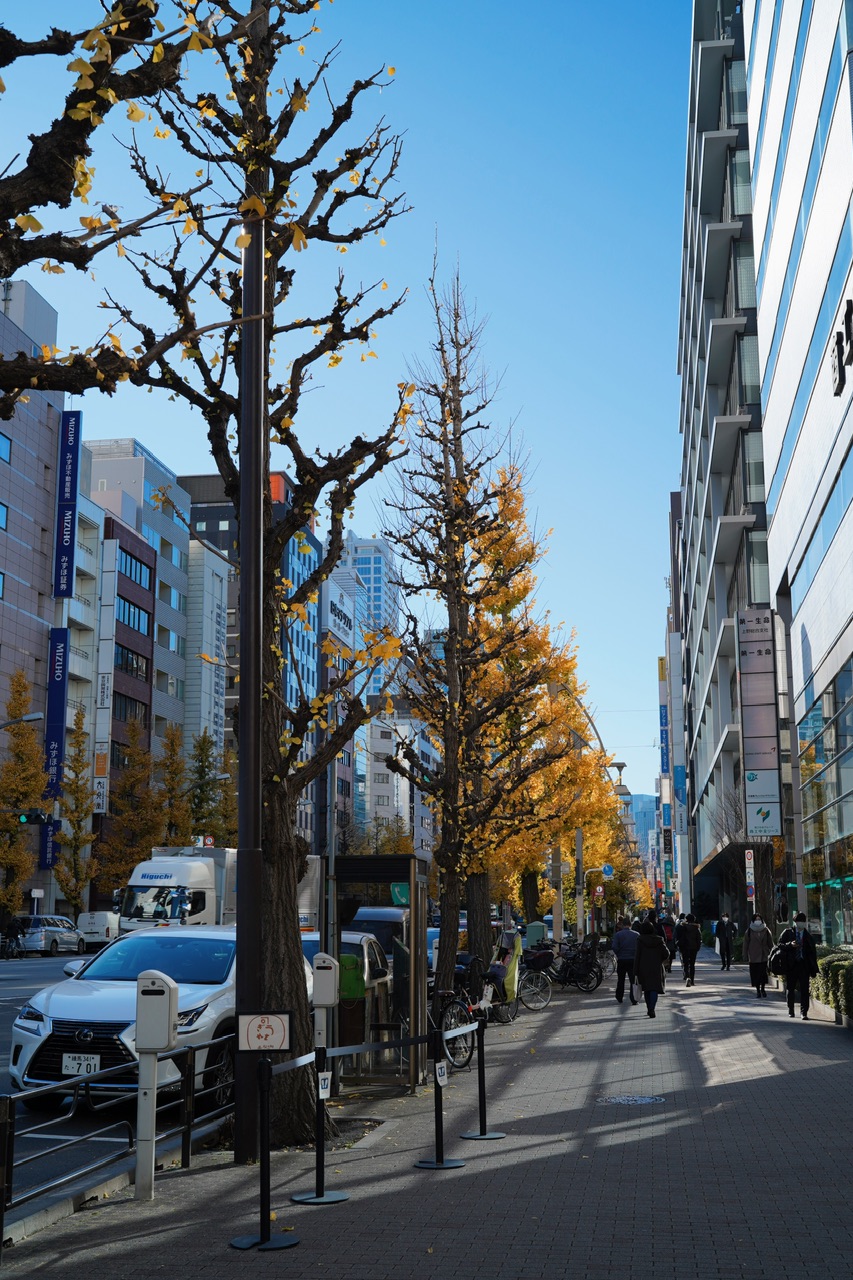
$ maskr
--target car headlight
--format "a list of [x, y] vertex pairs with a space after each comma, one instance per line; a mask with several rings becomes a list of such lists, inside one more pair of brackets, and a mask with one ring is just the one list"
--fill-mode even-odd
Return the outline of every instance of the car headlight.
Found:
[[178, 1014], [178, 1024], [179, 1030], [184, 1030], [193, 1027], [198, 1021], [208, 1006], [205, 1004], [193, 1009]]
[[16, 1020], [18, 1023], [31, 1024], [24, 1029], [35, 1031], [35, 1024], [44, 1024], [45, 1020], [44, 1015], [32, 1005], [28, 1003], [22, 1007], [17, 1016]]

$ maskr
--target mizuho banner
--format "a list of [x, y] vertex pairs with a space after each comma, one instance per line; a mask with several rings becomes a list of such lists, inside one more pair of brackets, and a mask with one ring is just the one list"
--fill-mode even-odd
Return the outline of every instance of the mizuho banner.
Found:
[[76, 539], [80, 441], [82, 426], [80, 411], [66, 411], [61, 414], [58, 466], [58, 487], [54, 558], [54, 598], [70, 598], [74, 592], [74, 566]]

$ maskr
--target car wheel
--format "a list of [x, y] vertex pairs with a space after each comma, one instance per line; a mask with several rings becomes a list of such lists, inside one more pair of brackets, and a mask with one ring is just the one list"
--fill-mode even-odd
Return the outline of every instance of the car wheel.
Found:
[[86, 950], [86, 945], [85, 940], [81, 938], [78, 940], [77, 947], [77, 954], [81, 955], [85, 954]]
[[56, 939], [53, 939], [50, 944], [49, 948], [49, 952], [50, 956], [56, 956], [58, 953], [58, 943]]
[[[203, 1079], [203, 1087], [206, 1092], [200, 1103], [201, 1109], [205, 1111], [217, 1110], [232, 1105], [234, 1098], [235, 1056], [233, 1040], [229, 1039], [212, 1050], [211, 1057], [205, 1069]], [[216, 1034], [229, 1034], [230, 1028]]]

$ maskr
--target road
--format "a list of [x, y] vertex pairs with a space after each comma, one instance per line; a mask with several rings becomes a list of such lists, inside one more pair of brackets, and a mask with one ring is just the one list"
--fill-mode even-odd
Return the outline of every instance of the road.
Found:
[[[44, 1185], [78, 1167], [101, 1158], [109, 1151], [126, 1149], [128, 1143], [127, 1122], [135, 1123], [135, 1105], [125, 1103], [117, 1107], [111, 1107], [106, 1114], [94, 1116], [84, 1109], [72, 1117], [31, 1115], [19, 1107], [16, 1118], [15, 1162], [55, 1148], [52, 1153], [15, 1172], [14, 1185], [16, 1196], [24, 1186]], [[12, 1093], [8, 1071], [12, 1024], [18, 1011], [26, 1001], [43, 988], [64, 980], [64, 965], [76, 955], [67, 954], [54, 957], [35, 956], [0, 962], [0, 1093]], [[114, 1127], [80, 1146], [70, 1147], [71, 1141], [109, 1125]]]

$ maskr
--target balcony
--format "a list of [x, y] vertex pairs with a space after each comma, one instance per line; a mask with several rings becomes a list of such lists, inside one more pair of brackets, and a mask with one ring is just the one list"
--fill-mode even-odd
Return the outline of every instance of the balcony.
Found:
[[712, 557], [712, 563], [716, 565], [733, 565], [736, 558], [743, 534], [754, 526], [756, 519], [755, 512], [723, 516], [719, 519], [715, 533]]
[[695, 73], [695, 100], [694, 115], [697, 131], [704, 132], [715, 127], [719, 122], [725, 62], [732, 56], [735, 46], [733, 38], [728, 40], [710, 41], [699, 44]]
[[704, 266], [703, 275], [703, 296], [705, 300], [719, 301], [725, 297], [727, 279], [731, 254], [731, 245], [733, 241], [740, 238], [743, 226], [743, 221], [720, 222], [707, 223], [705, 230], [703, 253]]
[[708, 131], [702, 135], [699, 179], [696, 191], [699, 213], [716, 219], [720, 216], [726, 172], [726, 165], [729, 152], [737, 143], [738, 133], [737, 129]]
[[747, 415], [719, 415], [714, 418], [710, 443], [709, 464], [709, 473], [728, 477], [731, 472], [740, 434], [751, 426], [751, 417]]
[[715, 386], [726, 389], [728, 384], [735, 341], [738, 335], [744, 332], [747, 324], [747, 317], [742, 315], [711, 320], [709, 327], [707, 342], [706, 373], [706, 386]]

